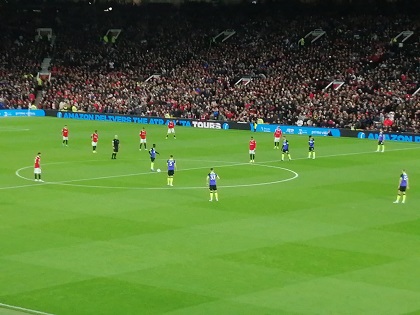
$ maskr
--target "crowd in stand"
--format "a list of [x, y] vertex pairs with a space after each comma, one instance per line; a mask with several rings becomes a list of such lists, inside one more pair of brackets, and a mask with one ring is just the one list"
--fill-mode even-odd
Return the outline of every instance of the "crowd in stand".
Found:
[[0, 109], [5, 108], [27, 108], [34, 104], [38, 87], [37, 75], [43, 58], [48, 56], [51, 52], [51, 46], [49, 42], [36, 37], [35, 29], [40, 21], [36, 21], [30, 18], [26, 15], [8, 15], [4, 11], [1, 16], [2, 22], [0, 26], [1, 41], [0, 50]]
[[[379, 16], [375, 15], [282, 15], [279, 11], [269, 7], [250, 7], [238, 9], [193, 6], [166, 11], [161, 8], [134, 9], [121, 7], [111, 12], [94, 13], [89, 11], [56, 15], [53, 26], [57, 36], [54, 48], [51, 82], [47, 82], [40, 105], [44, 108], [75, 110], [93, 112], [243, 121], [247, 122], [262, 119], [266, 122], [279, 124], [372, 129], [385, 128], [396, 131], [420, 132], [420, 93], [413, 95], [420, 87], [420, 16], [408, 15]], [[14, 89], [8, 92], [9, 106], [16, 106], [17, 95], [30, 93], [30, 84], [20, 75], [36, 67], [36, 61], [32, 63], [20, 62], [19, 72], [3, 67], [0, 71], [12, 72], [20, 78]], [[104, 37], [109, 28], [121, 28], [122, 32], [114, 42]], [[235, 34], [224, 42], [214, 36], [227, 29], [235, 30]], [[325, 34], [312, 43], [313, 36], [303, 37], [314, 29], [323, 29]], [[400, 32], [410, 29], [415, 34], [402, 44], [403, 37], [393, 40]], [[24, 49], [12, 55], [27, 57], [28, 51]]]

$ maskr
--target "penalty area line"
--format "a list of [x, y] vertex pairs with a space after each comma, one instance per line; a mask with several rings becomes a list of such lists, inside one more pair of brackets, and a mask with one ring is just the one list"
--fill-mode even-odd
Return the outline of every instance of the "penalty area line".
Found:
[[48, 315], [54, 315], [56, 314], [49, 313], [31, 309], [26, 308], [13, 305], [6, 304], [4, 303], [0, 303], [0, 307], [11, 310], [19, 311], [24, 312], [28, 314]]

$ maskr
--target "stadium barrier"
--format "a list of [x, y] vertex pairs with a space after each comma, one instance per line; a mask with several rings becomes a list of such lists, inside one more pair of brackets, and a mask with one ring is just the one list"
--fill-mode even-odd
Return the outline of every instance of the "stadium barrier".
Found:
[[[128, 123], [143, 124], [166, 125], [170, 120], [174, 120], [176, 125], [180, 126], [198, 128], [227, 130], [231, 129], [270, 133], [274, 133], [277, 127], [281, 128], [283, 134], [300, 135], [326, 136], [341, 137], [349, 137], [374, 140], [378, 138], [379, 131], [364, 131], [358, 130], [310, 127], [289, 126], [269, 124], [257, 124], [254, 130], [254, 124], [248, 123], [221, 121], [174, 118], [167, 118], [144, 116], [92, 113], [59, 111], [53, 110], [41, 110], [40, 116], [50, 116], [60, 118], [83, 120], [108, 121]], [[420, 134], [408, 133], [391, 133], [385, 132], [385, 140], [401, 142], [411, 142], [420, 143]], [[23, 110], [22, 112], [28, 113], [28, 111]], [[36, 110], [31, 112], [39, 112]]]
[[305, 135], [322, 136], [329, 136], [340, 137], [341, 135], [340, 129], [332, 129], [316, 127], [310, 127], [288, 126], [281, 125], [265, 124], [258, 124], [255, 131], [254, 123], [253, 125], [251, 122], [250, 127], [251, 131], [260, 132], [264, 132], [273, 133], [279, 126], [283, 134]]
[[204, 121], [191, 119], [177, 118], [166, 118], [146, 116], [125, 115], [113, 114], [92, 113], [59, 111], [53, 110], [45, 110], [46, 116], [50, 116], [60, 118], [83, 120], [106, 121], [141, 124], [167, 125], [167, 123], [171, 120], [175, 121], [176, 125], [180, 126], [189, 127], [211, 129], [218, 129], [225, 130], [232, 129], [249, 130], [249, 126], [248, 123], [229, 122], [221, 121]]
[[[385, 136], [385, 140], [391, 141], [402, 142], [409, 142], [420, 143], [420, 134], [410, 133], [400, 133], [384, 132]], [[361, 139], [377, 140], [379, 136], [379, 131], [354, 130], [341, 129], [341, 136], [346, 137], [353, 137]]]
[[27, 110], [29, 109], [21, 110], [7, 110], [3, 109], [1, 110], [0, 111], [0, 117], [26, 117], [39, 116], [37, 117], [45, 116], [46, 114], [44, 110]]

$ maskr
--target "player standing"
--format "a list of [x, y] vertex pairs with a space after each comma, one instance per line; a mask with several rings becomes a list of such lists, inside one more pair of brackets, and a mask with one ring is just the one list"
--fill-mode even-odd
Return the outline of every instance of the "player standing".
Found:
[[380, 148], [382, 153], [383, 153], [385, 148], [384, 144], [385, 140], [385, 136], [382, 129], [381, 128], [379, 133], [378, 140], [378, 144], [376, 152], [380, 152]]
[[252, 136], [249, 142], [249, 151], [250, 159], [250, 163], [255, 163], [255, 155], [256, 145], [256, 141]]
[[284, 161], [284, 157], [286, 153], [287, 154], [289, 162], [291, 160], [291, 156], [289, 152], [289, 143], [285, 136], [283, 142], [282, 147], [282, 152], [281, 161]]
[[175, 130], [175, 124], [173, 120], [169, 120], [168, 125], [168, 129], [166, 137], [167, 140], [169, 135], [169, 134], [173, 134], [174, 139], [176, 139]]
[[139, 134], [140, 138], [140, 143], [139, 150], [142, 150], [142, 145], [144, 144], [145, 151], [146, 149], [147, 151], [146, 140], [146, 131], [144, 127], [143, 127]]
[[308, 159], [310, 159], [312, 154], [312, 159], [315, 159], [315, 141], [313, 137], [311, 136], [309, 136], [309, 140], [308, 142], [309, 148]]
[[167, 161], [167, 173], [168, 171], [167, 185], [172, 186], [173, 186], [173, 178], [176, 168], [176, 161], [174, 160], [173, 155], [170, 155], [170, 157]]
[[41, 167], [40, 162], [41, 164], [41, 152], [38, 152], [36, 158], [35, 156], [34, 167], [34, 173], [35, 181], [43, 182], [43, 180], [41, 178]]
[[64, 125], [63, 129], [62, 127], [62, 145], [68, 146], [68, 139], [69, 131], [67, 127], [67, 125]]
[[393, 202], [398, 204], [401, 197], [402, 195], [402, 203], [405, 203], [406, 195], [406, 190], [409, 189], [409, 181], [408, 176], [404, 169], [403, 169], [401, 174], [400, 177], [398, 188], [398, 192], [397, 199]]
[[97, 130], [95, 130], [93, 134], [91, 136], [93, 153], [96, 153], [96, 150], [99, 136], [98, 138], [98, 135]]
[[206, 179], [207, 183], [209, 186], [210, 193], [210, 197], [209, 201], [213, 201], [213, 194], [214, 196], [216, 201], [218, 201], [218, 194], [217, 190], [216, 181], [221, 178], [215, 173], [213, 168], [211, 168], [210, 171], [210, 173], [208, 174]]
[[117, 154], [119, 150], [120, 140], [119, 142], [118, 135], [115, 135], [113, 141], [112, 139], [112, 144], [113, 152], [111, 158], [112, 159], [116, 159]]
[[157, 152], [155, 148], [156, 148], [156, 144], [153, 144], [151, 150], [150, 148], [149, 153], [151, 161], [151, 171], [154, 171], [154, 163], [156, 156], [156, 154], [159, 154], [159, 152]]
[[282, 132], [280, 128], [281, 127], [277, 127], [274, 133], [274, 149], [279, 149], [280, 138], [282, 137]]

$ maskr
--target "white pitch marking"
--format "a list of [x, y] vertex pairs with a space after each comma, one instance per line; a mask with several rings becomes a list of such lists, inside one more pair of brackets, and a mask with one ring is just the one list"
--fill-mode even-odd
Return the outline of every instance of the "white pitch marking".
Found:
[[[136, 173], [121, 175], [116, 175], [108, 177], [72, 180], [59, 182], [49, 182], [49, 184], [58, 184], [65, 185], [68, 183], [82, 181], [120, 177], [133, 176], [149, 174], [156, 174], [151, 172]], [[354, 155], [373, 154], [379, 154], [374, 151], [364, 151], [366, 152], [361, 152], [345, 153], [329, 155], [319, 156], [316, 159], [323, 158], [335, 157], [344, 156]], [[29, 187], [40, 185], [40, 183], [29, 185], [24, 185], [5, 187], [0, 187], [0, 190], [20, 188]], [[19, 172], [32, 166], [29, 166], [18, 169], [15, 173], [18, 177], [27, 180], [32, 181], [32, 179], [27, 178], [20, 175]], [[408, 150], [419, 149], [420, 147], [412, 147], [408, 148], [404, 148], [387, 150], [387, 152], [400, 151]], [[68, 184], [74, 186], [78, 187], [82, 187], [103, 188], [108, 186], [88, 186], [84, 185]], [[219, 166], [216, 167], [223, 167], [244, 165], [248, 165], [250, 163], [238, 163], [236, 164], [231, 164]], [[261, 163], [266, 163], [279, 162], [279, 160], [270, 160], [272, 161], [257, 162], [256, 165], [261, 165]], [[184, 169], [184, 171], [192, 170], [197, 169], [202, 169], [205, 167], [199, 167], [201, 168]], [[304, 160], [308, 158], [300, 157], [302, 158], [296, 158], [293, 160]], [[61, 164], [67, 162], [56, 162], [54, 163], [48, 163], [51, 164]], [[159, 189], [157, 188], [141, 188], [144, 189]], [[228, 161], [225, 163], [233, 163]], [[48, 184], [48, 182], [44, 182], [44, 184]], [[125, 189], [129, 189], [127, 186]], [[288, 161], [284, 163], [289, 163]], [[177, 189], [181, 189], [180, 187]]]
[[[133, 187], [111, 186], [89, 185], [72, 184], [65, 182], [50, 182], [50, 184], [55, 184], [67, 186], [78, 187], [99, 188], [114, 189], [137, 190], [176, 190], [199, 189], [208, 189], [208, 186], [200, 186], [168, 187]], [[299, 176], [297, 172], [286, 168], [266, 165], [258, 164], [258, 166], [275, 168], [285, 170], [292, 173], [294, 176], [289, 178], [275, 181], [259, 183], [249, 184], [227, 185], [219, 185], [219, 187], [224, 188], [250, 187], [276, 184], [293, 180]], [[200, 169], [206, 169], [209, 167], [202, 167], [200, 168], [184, 169], [181, 171], [186, 171]], [[244, 165], [249, 165], [249, 163], [243, 163], [239, 164], [235, 164], [235, 166]], [[234, 165], [225, 165], [221, 166], [217, 166], [217, 168], [224, 167], [229, 167]]]
[[21, 307], [7, 304], [3, 303], [0, 303], [0, 307], [9, 308], [7, 309], [13, 310], [17, 310], [22, 311], [33, 314], [46, 315], [55, 315], [53, 314], [44, 312], [31, 309]]
[[[41, 184], [43, 184], [43, 183], [39, 183], [35, 184], [21, 185], [14, 186], [2, 187], [0, 187], [0, 190], [17, 189], [18, 188], [33, 187]], [[26, 180], [28, 180], [30, 179], [24, 178]], [[18, 176], [21, 178], [22, 178], [24, 177]], [[44, 184], [46, 183], [44, 181], [44, 183]]]
[[[177, 187], [132, 187], [112, 186], [90, 185], [71, 184], [75, 182], [93, 180], [115, 178], [130, 176], [157, 174], [149, 171], [150, 172], [137, 173], [121, 175], [117, 175], [107, 176], [92, 178], [80, 179], [57, 182], [44, 182], [44, 184], [52, 184], [70, 186], [79, 187], [102, 188], [115, 189], [146, 190], [179, 189], [199, 189], [208, 188], [205, 186]], [[269, 167], [276, 168], [285, 170], [289, 172], [293, 173], [294, 176], [290, 178], [269, 182], [250, 184], [231, 185], [221, 186], [219, 187], [227, 188], [242, 187], [246, 187], [268, 185], [289, 181], [294, 179], [298, 177], [298, 173], [286, 168], [273, 166], [266, 166]], [[249, 163], [238, 163], [234, 164], [214, 166], [218, 168], [235, 166], [250, 165]], [[182, 171], [188, 171], [202, 169], [206, 169], [209, 167], [198, 167], [179, 170]], [[26, 180], [31, 180], [24, 177], [19, 174], [20, 170], [30, 167], [26, 167], [20, 169], [15, 172], [17, 176]], [[256, 164], [259, 166], [265, 166], [267, 165]], [[31, 184], [26, 186], [32, 186]]]
[[[134, 176], [143, 175], [148, 175], [155, 174], [154, 172], [148, 171], [149, 172], [132, 173], [128, 174], [116, 175], [105, 176], [99, 177], [87, 178], [70, 180], [55, 182], [45, 182], [43, 183], [56, 184], [65, 184], [69, 183], [86, 181], [95, 180], [106, 179], [117, 178]], [[18, 177], [19, 177], [23, 179], [32, 181], [32, 179], [26, 178], [19, 174], [21, 170], [28, 169], [26, 168], [30, 168], [33, 166], [29, 166], [18, 169], [15, 173]], [[249, 165], [249, 163], [237, 163], [235, 164], [221, 165], [215, 167], [228, 167], [232, 166]], [[201, 169], [208, 168], [207, 166], [205, 167], [200, 167], [190, 168], [178, 170], [178, 172], [181, 171], [188, 171]]]

